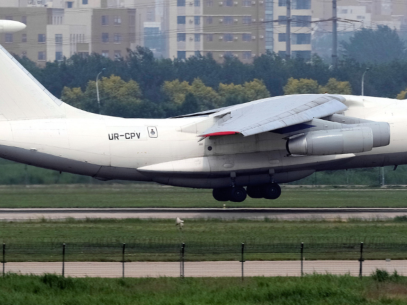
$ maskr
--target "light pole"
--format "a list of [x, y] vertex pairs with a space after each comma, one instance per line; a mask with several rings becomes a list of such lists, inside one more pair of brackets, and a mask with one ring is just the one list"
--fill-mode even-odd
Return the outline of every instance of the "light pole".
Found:
[[364, 96], [364, 81], [365, 75], [370, 69], [371, 68], [366, 68], [366, 69], [363, 74], [362, 77], [361, 91], [361, 95]]
[[97, 75], [96, 80], [96, 87], [97, 95], [98, 109], [100, 114], [101, 105], [100, 107], [100, 99], [99, 92], [98, 83], [98, 79], [101, 73], [103, 73], [106, 69], [107, 68], [103, 68]]

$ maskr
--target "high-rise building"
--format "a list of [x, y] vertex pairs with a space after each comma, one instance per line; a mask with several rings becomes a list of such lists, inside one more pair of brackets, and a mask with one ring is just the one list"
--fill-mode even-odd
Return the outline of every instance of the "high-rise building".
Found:
[[[310, 59], [312, 50], [311, 45], [312, 30], [311, 26], [312, 22], [312, 11], [311, 0], [291, 0], [291, 18], [290, 22], [291, 28], [290, 38], [291, 44], [291, 57], [300, 57], [306, 59]], [[287, 27], [287, 0], [274, 0], [274, 16], [275, 20], [274, 25], [274, 31], [273, 35], [274, 39], [274, 46], [273, 51], [281, 56], [286, 57]]]
[[169, 57], [183, 59], [198, 54], [204, 55], [211, 53], [215, 60], [222, 61], [225, 56], [233, 56], [238, 58], [244, 62], [251, 62], [254, 56], [258, 56], [265, 51], [265, 32], [264, 28], [265, 10], [265, 4], [263, 0], [170, 0], [168, 5], [167, 36]]
[[27, 24], [27, 28], [21, 32], [3, 34], [0, 41], [9, 52], [29, 58], [41, 66], [47, 61], [61, 60], [65, 57], [69, 57], [76, 53], [85, 54], [98, 53], [113, 59], [127, 55], [127, 49], [135, 49], [136, 23], [135, 9], [119, 8], [110, 8], [82, 9], [73, 8], [69, 9], [40, 7], [13, 7], [11, 8], [2, 8], [0, 12], [0, 19], [8, 19], [20, 21]]

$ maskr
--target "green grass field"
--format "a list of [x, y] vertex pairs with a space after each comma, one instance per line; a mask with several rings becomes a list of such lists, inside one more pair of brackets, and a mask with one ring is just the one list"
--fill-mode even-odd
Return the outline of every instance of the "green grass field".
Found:
[[[19, 186], [4, 186], [0, 188], [0, 208], [49, 207], [156, 207], [222, 207], [224, 203], [215, 201], [211, 194], [211, 190], [191, 189], [161, 186], [154, 184], [143, 184], [115, 185], [108, 184], [104, 185], [73, 185], [33, 186], [29, 187]], [[254, 199], [249, 198], [243, 203], [226, 202], [227, 207], [407, 207], [407, 188], [390, 189], [370, 188], [321, 188], [299, 187], [284, 187], [281, 197], [276, 200]]]
[[85, 220], [10, 222], [0, 222], [0, 242], [6, 243], [7, 251], [7, 261], [60, 261], [62, 243], [66, 243], [67, 261], [121, 261], [121, 245], [126, 242], [126, 261], [178, 261], [181, 242], [186, 244], [186, 260], [194, 261], [205, 260], [239, 260], [241, 243], [246, 243], [246, 260], [266, 260], [299, 259], [300, 242], [304, 242], [307, 259], [358, 259], [360, 242], [365, 242], [365, 259], [407, 259], [407, 227], [405, 218], [383, 221], [362, 221], [358, 220], [346, 221], [283, 221], [267, 220], [261, 221], [237, 220], [233, 221], [211, 220], [186, 220], [182, 233], [176, 228], [174, 220], [140, 220], [136, 219], [114, 220]]
[[175, 305], [226, 304], [242, 305], [253, 304], [315, 305], [322, 304], [342, 305], [381, 304], [407, 304], [407, 279], [403, 277], [393, 276], [381, 281], [375, 280], [372, 276], [361, 279], [348, 276], [316, 275], [306, 276], [302, 278], [279, 277], [273, 278], [246, 278], [243, 282], [238, 278], [188, 278], [182, 279], [176, 278], [112, 279], [90, 278], [62, 278], [54, 275], [34, 276], [21, 276], [9, 274], [4, 278], [0, 278], [0, 301], [2, 305], [50, 304], [98, 304], [120, 305], [135, 304]]

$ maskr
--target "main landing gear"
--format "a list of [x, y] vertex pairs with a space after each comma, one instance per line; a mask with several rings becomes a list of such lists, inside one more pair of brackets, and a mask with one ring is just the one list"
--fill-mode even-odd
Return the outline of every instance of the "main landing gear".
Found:
[[247, 187], [247, 192], [244, 187], [236, 186], [235, 187], [219, 188], [213, 189], [213, 196], [216, 200], [221, 201], [243, 202], [246, 199], [247, 195], [252, 198], [277, 199], [281, 194], [281, 189], [279, 185], [275, 183], [271, 183], [269, 184], [250, 186]]

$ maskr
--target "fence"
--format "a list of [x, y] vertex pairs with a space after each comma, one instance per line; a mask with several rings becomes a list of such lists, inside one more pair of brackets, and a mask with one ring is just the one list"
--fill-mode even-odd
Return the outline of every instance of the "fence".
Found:
[[3, 244], [2, 259], [2, 268], [3, 276], [9, 272], [13, 273], [30, 274], [57, 273], [63, 276], [134, 277], [155, 277], [159, 276], [180, 277], [231, 276], [244, 278], [246, 276], [301, 276], [312, 273], [349, 274], [355, 276], [369, 275], [376, 269], [385, 269], [390, 272], [396, 271], [401, 275], [407, 275], [407, 243], [388, 244], [384, 243], [376, 244], [343, 244], [311, 243], [237, 244], [228, 244], [208, 246], [203, 247], [196, 243], [166, 244], [126, 244], [76, 243], [69, 244], [53, 243], [36, 245], [32, 244]]

